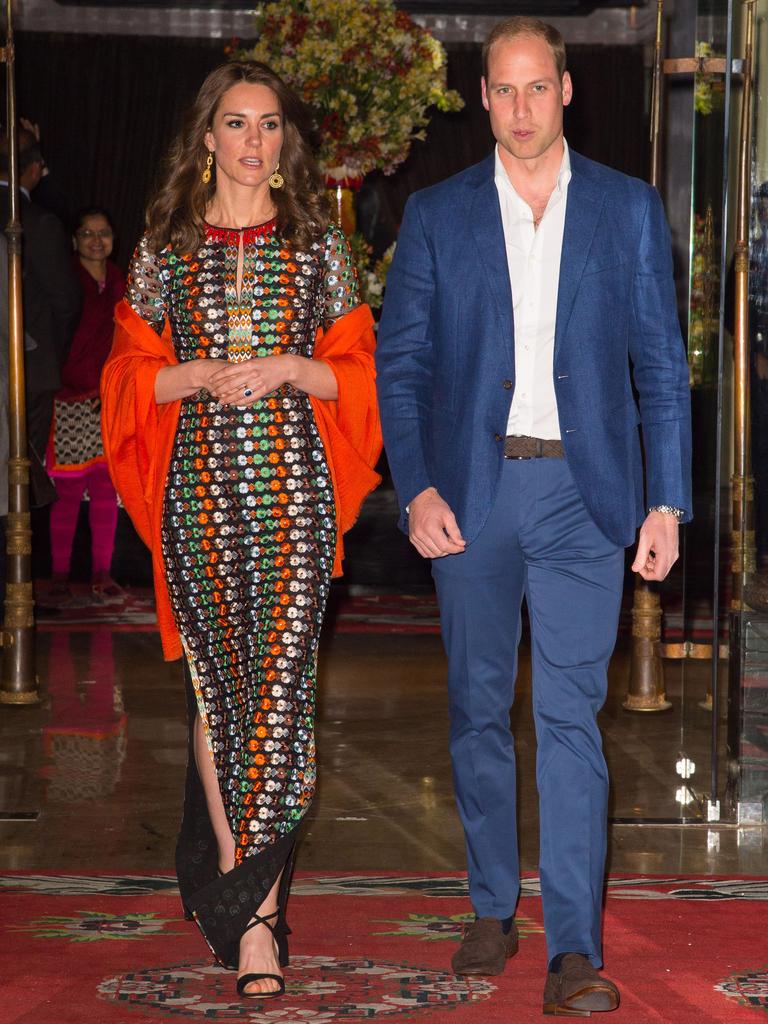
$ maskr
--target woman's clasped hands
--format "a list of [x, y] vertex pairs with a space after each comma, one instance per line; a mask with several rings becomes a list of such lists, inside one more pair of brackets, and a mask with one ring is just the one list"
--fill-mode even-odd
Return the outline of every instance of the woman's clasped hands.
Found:
[[250, 406], [292, 380], [292, 355], [281, 355], [254, 357], [243, 361], [233, 362], [218, 359], [200, 360], [201, 364], [206, 362], [203, 387], [217, 400], [223, 404], [241, 407]]

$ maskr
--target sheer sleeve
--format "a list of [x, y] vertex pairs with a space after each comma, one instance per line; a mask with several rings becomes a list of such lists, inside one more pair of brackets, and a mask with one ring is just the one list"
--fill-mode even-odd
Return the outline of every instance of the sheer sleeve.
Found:
[[160, 335], [167, 315], [166, 289], [164, 283], [161, 261], [158, 256], [149, 246], [146, 234], [139, 241], [130, 263], [126, 285], [125, 299], [132, 309]]
[[323, 315], [325, 328], [360, 304], [359, 285], [350, 247], [342, 231], [332, 224], [325, 238], [323, 300], [324, 304]]

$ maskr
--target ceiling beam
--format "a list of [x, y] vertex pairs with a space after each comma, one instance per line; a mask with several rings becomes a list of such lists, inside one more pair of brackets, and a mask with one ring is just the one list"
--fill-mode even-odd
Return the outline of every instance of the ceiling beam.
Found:
[[[250, 40], [254, 38], [253, 27], [257, 4], [249, 5], [246, 0], [199, 0], [199, 6], [194, 6], [194, 0], [181, 0], [183, 7], [156, 6], [162, 0], [155, 0], [148, 8], [125, 3], [88, 1], [86, 6], [71, 6], [69, 0], [25, 0], [17, 6], [16, 25], [18, 30], [48, 32], [72, 32], [105, 35], [162, 35], [174, 37]], [[576, 1], [594, 9], [591, 14], [547, 15], [547, 19], [558, 27], [569, 43], [645, 43], [654, 39], [655, 15], [647, 3], [630, 4], [629, 0], [614, 0], [608, 5], [597, 0], [537, 0], [537, 14], [561, 4], [572, 6]], [[414, 18], [444, 42], [482, 42], [501, 16], [531, 10], [531, 0], [434, 0], [413, 0], [413, 6], [430, 4], [431, 8], [414, 14]], [[452, 3], [460, 4], [474, 13], [461, 13], [449, 9]], [[667, 0], [665, 9], [671, 14], [675, 0]], [[484, 8], [497, 8], [499, 13], [483, 13]], [[410, 6], [410, 1], [403, 0], [403, 6]]]

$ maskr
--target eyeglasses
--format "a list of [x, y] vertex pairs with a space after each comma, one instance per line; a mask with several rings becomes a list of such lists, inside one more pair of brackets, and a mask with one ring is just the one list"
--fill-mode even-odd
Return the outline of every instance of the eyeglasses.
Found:
[[76, 232], [77, 237], [87, 240], [97, 237], [103, 239], [109, 239], [113, 237], [113, 233], [111, 229], [107, 228], [98, 231], [94, 231], [90, 229], [83, 229]]

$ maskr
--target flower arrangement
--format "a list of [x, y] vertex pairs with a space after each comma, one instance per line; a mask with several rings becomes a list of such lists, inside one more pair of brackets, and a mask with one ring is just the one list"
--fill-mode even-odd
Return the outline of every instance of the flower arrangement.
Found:
[[367, 242], [362, 234], [355, 232], [348, 238], [354, 264], [357, 270], [362, 301], [366, 302], [373, 310], [382, 307], [387, 274], [393, 258], [397, 242], [392, 243], [379, 259], [372, 264], [372, 248]]
[[236, 54], [239, 59], [252, 59], [266, 63], [293, 87], [313, 112], [321, 143], [318, 158], [323, 173], [332, 181], [356, 181], [375, 168], [390, 175], [407, 156], [413, 139], [424, 139], [428, 108], [450, 111], [460, 110], [464, 102], [456, 91], [447, 89], [445, 51], [441, 44], [389, 0], [272, 0], [256, 14], [257, 44]]

